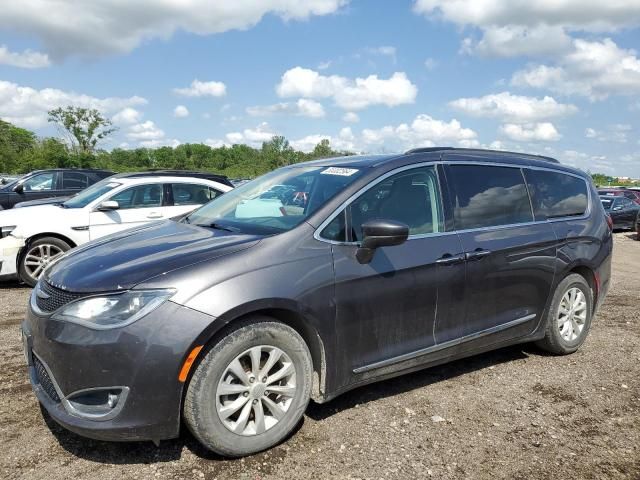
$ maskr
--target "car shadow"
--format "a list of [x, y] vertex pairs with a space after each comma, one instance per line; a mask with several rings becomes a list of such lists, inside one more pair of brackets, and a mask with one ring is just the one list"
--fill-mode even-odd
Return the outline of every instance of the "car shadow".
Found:
[[29, 286], [23, 283], [18, 282], [18, 281], [11, 280], [9, 281], [1, 281], [0, 284], [0, 290], [19, 289], [26, 289], [30, 288]]
[[[305, 415], [316, 421], [322, 421], [337, 413], [384, 398], [447, 380], [453, 379], [462, 375], [504, 363], [527, 358], [531, 354], [545, 354], [532, 345], [524, 344], [504, 348], [387, 380], [360, 387], [344, 394], [332, 401], [325, 404], [310, 402]], [[120, 465], [127, 464], [144, 464], [175, 461], [180, 459], [185, 448], [199, 458], [217, 462], [222, 465], [233, 461], [220, 456], [209, 451], [198, 442], [183, 424], [179, 438], [160, 442], [159, 448], [150, 442], [128, 442], [124, 443], [101, 441], [84, 438], [65, 429], [56, 423], [42, 407], [42, 413], [45, 423], [63, 448], [74, 456], [100, 463]], [[304, 423], [303, 419], [283, 443], [296, 434]], [[257, 454], [247, 459], [253, 458], [257, 459], [261, 455]]]
[[357, 405], [362, 406], [370, 402], [404, 393], [443, 381], [453, 379], [462, 375], [504, 363], [527, 358], [530, 353], [539, 354], [545, 354], [532, 345], [525, 344], [512, 346], [451, 362], [360, 387], [348, 392], [325, 404], [310, 403], [306, 413], [311, 418], [317, 421], [325, 419], [339, 412], [353, 408]]

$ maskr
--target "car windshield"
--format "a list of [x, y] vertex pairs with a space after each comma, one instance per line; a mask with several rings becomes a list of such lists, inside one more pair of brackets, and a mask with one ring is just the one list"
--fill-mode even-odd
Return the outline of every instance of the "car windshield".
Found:
[[212, 228], [217, 228], [254, 234], [275, 234], [290, 230], [304, 221], [319, 208], [359, 177], [363, 170], [354, 168], [308, 166], [310, 167], [286, 167], [269, 173], [228, 192], [197, 210], [185, 218], [184, 222]]
[[62, 208], [83, 208], [95, 200], [122, 184], [114, 181], [107, 178], [99, 182], [98, 182], [77, 194], [77, 195], [61, 204]]
[[5, 181], [7, 181], [7, 183], [0, 183], [0, 190], [7, 191], [12, 190], [15, 185], [25, 176], [20, 176], [22, 177], [14, 178], [5, 178]]
[[601, 197], [600, 199], [605, 210], [610, 210], [613, 203], [613, 199], [611, 198]]

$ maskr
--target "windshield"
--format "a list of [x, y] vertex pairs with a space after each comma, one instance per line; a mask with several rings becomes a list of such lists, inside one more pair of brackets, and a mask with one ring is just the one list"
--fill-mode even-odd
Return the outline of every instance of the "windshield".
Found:
[[600, 198], [603, 206], [606, 211], [610, 210], [613, 203], [613, 199], [611, 198], [604, 198], [602, 197]]
[[359, 177], [363, 171], [353, 168], [323, 167], [286, 167], [269, 173], [228, 192], [197, 210], [183, 220], [184, 222], [212, 228], [220, 228], [254, 234], [272, 234], [290, 230], [304, 221], [319, 208]]
[[11, 190], [24, 176], [21, 176], [17, 178], [10, 177], [8, 178], [4, 178], [4, 180], [8, 183], [1, 183], [0, 181], [0, 190]]
[[106, 193], [123, 184], [107, 179], [98, 182], [84, 190], [72, 198], [61, 204], [62, 208], [83, 208]]

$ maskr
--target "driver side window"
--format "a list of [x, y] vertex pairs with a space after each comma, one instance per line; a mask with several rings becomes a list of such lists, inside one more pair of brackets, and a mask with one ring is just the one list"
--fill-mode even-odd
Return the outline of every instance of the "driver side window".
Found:
[[29, 192], [32, 191], [36, 192], [41, 191], [46, 191], [53, 190], [55, 186], [55, 182], [56, 174], [52, 172], [36, 175], [26, 180], [23, 185], [25, 191]]
[[347, 206], [322, 232], [322, 237], [333, 241], [354, 241], [358, 242], [362, 240], [362, 225], [368, 221], [378, 219], [395, 220], [409, 225], [409, 235], [421, 235], [435, 233], [444, 231], [444, 218], [436, 171], [433, 166], [415, 168], [398, 173], [374, 185]]

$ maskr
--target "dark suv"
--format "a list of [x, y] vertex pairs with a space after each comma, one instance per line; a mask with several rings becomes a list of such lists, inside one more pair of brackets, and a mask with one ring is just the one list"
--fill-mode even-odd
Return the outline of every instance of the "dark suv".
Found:
[[[167, 221], [127, 231], [73, 250], [44, 272], [32, 294], [22, 330], [32, 385], [40, 402], [57, 422], [77, 433], [98, 439], [158, 441], [178, 436], [182, 420], [205, 447], [228, 456], [245, 455], [271, 447], [286, 437], [298, 423], [310, 398], [322, 403], [361, 385], [512, 344], [532, 341], [556, 355], [574, 353], [585, 341], [595, 312], [604, 299], [610, 280], [612, 237], [602, 205], [588, 175], [547, 158], [514, 153], [432, 147], [395, 155], [334, 158], [284, 167], [234, 189], [177, 222]], [[263, 195], [286, 186], [302, 195]]]
[[68, 197], [75, 194], [99, 181], [112, 175], [112, 171], [88, 169], [52, 169], [34, 171], [4, 185], [0, 185], [0, 206], [4, 209], [11, 209], [16, 203], [56, 197]]

